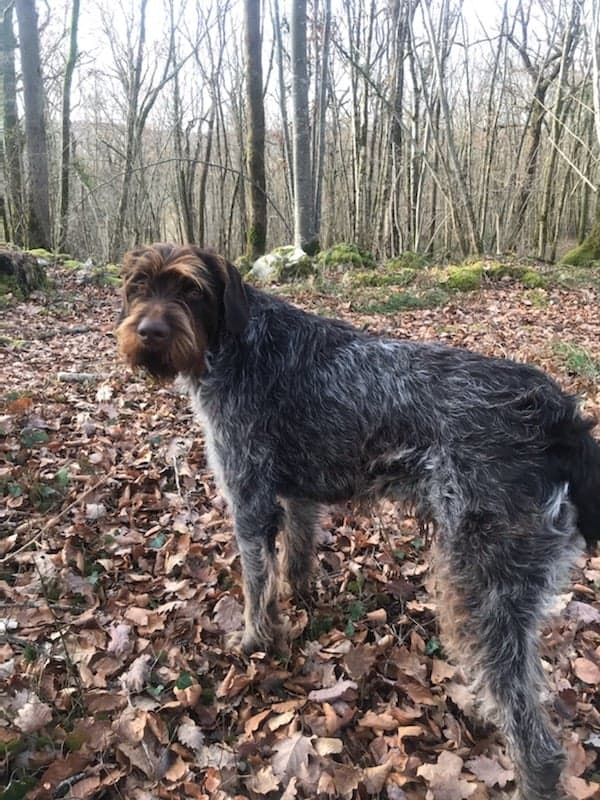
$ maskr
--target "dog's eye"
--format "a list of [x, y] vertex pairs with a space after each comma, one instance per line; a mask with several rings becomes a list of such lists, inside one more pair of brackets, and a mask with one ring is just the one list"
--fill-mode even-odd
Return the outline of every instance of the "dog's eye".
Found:
[[191, 300], [199, 300], [203, 298], [204, 292], [199, 287], [195, 287], [190, 289], [187, 293], [187, 298]]

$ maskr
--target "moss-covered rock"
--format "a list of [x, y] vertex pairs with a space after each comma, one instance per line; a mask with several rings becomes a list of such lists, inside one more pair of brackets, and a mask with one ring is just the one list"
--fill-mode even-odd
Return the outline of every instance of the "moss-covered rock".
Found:
[[387, 260], [384, 265], [385, 271], [398, 272], [404, 269], [421, 270], [425, 268], [429, 265], [429, 261], [425, 255], [411, 251], [405, 251], [399, 256]]
[[596, 248], [592, 243], [586, 240], [581, 244], [564, 255], [560, 262], [563, 265], [581, 267], [600, 266], [600, 247]]
[[266, 254], [255, 261], [247, 276], [249, 280], [254, 281], [260, 284], [279, 283], [307, 278], [315, 273], [314, 260], [301, 249], [293, 246], [276, 247], [271, 253]]
[[600, 266], [600, 206], [590, 233], [582, 243], [565, 254], [561, 260], [561, 264], [581, 267]]
[[55, 255], [51, 252], [43, 248], [34, 248], [29, 250], [25, 251], [26, 252], [38, 259], [42, 259], [48, 262], [52, 262], [55, 261]]
[[0, 278], [2, 282], [1, 294], [15, 293], [23, 297], [28, 297], [33, 291], [44, 289], [47, 285], [46, 269], [43, 263], [30, 253], [6, 248], [0, 250]]
[[325, 267], [341, 267], [361, 269], [374, 269], [376, 264], [375, 260], [372, 254], [359, 248], [357, 245], [348, 243], [340, 243], [320, 252], [317, 257], [317, 263]]
[[68, 269], [75, 270], [82, 266], [82, 262], [78, 261], [79, 260], [68, 258], [63, 259], [63, 266]]
[[482, 281], [484, 272], [482, 263], [478, 263], [473, 264], [448, 267], [446, 273], [445, 286], [450, 289], [457, 291], [471, 291], [480, 288]]

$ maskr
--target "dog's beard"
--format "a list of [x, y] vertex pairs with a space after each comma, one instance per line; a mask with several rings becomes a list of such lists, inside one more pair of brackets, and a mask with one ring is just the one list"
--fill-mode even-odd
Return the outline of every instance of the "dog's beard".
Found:
[[170, 332], [164, 343], [157, 345], [147, 345], [136, 331], [143, 316], [143, 309], [138, 309], [123, 320], [117, 330], [120, 352], [132, 368], [141, 367], [158, 380], [163, 381], [173, 380], [178, 374], [190, 374], [199, 375], [205, 368], [206, 339], [202, 332], [196, 328], [188, 315], [179, 309], [169, 313], [167, 317]]

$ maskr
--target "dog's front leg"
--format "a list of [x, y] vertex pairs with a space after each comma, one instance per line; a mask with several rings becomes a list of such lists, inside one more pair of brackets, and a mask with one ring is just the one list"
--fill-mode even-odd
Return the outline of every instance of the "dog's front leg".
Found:
[[254, 497], [251, 506], [237, 506], [234, 511], [236, 536], [240, 553], [244, 584], [245, 608], [245, 627], [241, 643], [242, 649], [247, 653], [272, 649], [277, 639], [279, 620], [277, 563], [275, 542], [282, 520], [282, 509], [275, 501], [258, 503]]

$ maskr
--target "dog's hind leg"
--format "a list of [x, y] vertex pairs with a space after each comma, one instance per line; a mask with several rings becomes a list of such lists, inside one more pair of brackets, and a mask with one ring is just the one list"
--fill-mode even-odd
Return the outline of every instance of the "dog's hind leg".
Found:
[[285, 513], [285, 522], [283, 532], [283, 557], [284, 575], [290, 586], [294, 599], [302, 604], [306, 604], [310, 602], [312, 591], [312, 582], [315, 566], [315, 542], [318, 530], [319, 506], [309, 500], [288, 499], [284, 501]]
[[517, 769], [519, 800], [558, 800], [562, 797], [559, 782], [564, 757], [540, 698], [544, 678], [538, 651], [539, 628], [546, 608], [569, 564], [573, 553], [571, 525], [566, 525], [562, 530], [555, 526], [520, 534], [492, 527], [476, 532], [472, 528], [454, 536], [441, 537], [437, 550], [436, 564], [440, 614], [445, 643], [451, 655], [465, 667], [480, 701], [482, 714], [499, 727], [506, 739]]

